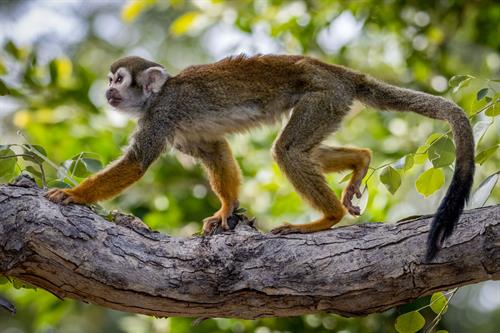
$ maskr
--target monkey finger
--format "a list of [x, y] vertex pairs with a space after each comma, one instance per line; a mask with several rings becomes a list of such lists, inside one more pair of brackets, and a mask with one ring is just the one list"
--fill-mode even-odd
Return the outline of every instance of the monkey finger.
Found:
[[212, 216], [212, 217], [205, 218], [203, 221], [203, 231], [204, 235], [209, 235], [216, 229], [220, 222], [220, 219], [217, 217]]
[[71, 203], [74, 203], [75, 202], [73, 198], [70, 196], [69, 196], [63, 200], [62, 203], [63, 205], [67, 205]]
[[64, 193], [59, 190], [55, 191], [49, 195], [48, 199], [53, 202], [59, 203], [63, 198], [64, 200]]
[[356, 190], [356, 196], [358, 199], [362, 197], [362, 193], [359, 188], [359, 186]]
[[209, 223], [205, 223], [203, 227], [203, 233], [205, 236], [212, 235], [216, 229], [218, 225], [218, 223], [216, 222], [213, 222]]
[[49, 197], [53, 194], [59, 190], [60, 189], [55, 188], [53, 189], [51, 189], [43, 194], [43, 196], [48, 198]]
[[230, 229], [227, 220], [228, 222], [228, 217], [222, 217], [221, 220], [221, 225], [222, 229], [227, 231], [228, 230]]

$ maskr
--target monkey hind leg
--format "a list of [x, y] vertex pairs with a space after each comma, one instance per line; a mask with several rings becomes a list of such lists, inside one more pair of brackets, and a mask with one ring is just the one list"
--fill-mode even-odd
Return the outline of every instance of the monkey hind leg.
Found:
[[290, 225], [285, 225], [272, 230], [273, 233], [306, 233], [324, 230], [329, 228], [341, 220], [346, 211], [343, 205], [329, 187], [322, 173], [322, 165], [315, 158], [315, 150], [326, 137], [335, 130], [343, 114], [343, 110], [337, 110], [333, 105], [331, 99], [322, 94], [312, 94], [303, 98], [295, 108], [289, 121], [274, 144], [273, 155], [280, 168], [290, 181], [298, 193], [313, 207], [322, 213], [323, 217], [318, 220], [308, 224]]
[[219, 225], [225, 230], [229, 230], [228, 219], [239, 206], [238, 196], [241, 176], [239, 168], [233, 156], [229, 145], [225, 139], [221, 138], [212, 142], [198, 142], [189, 146], [182, 147], [182, 151], [200, 160], [207, 174], [212, 189], [218, 197], [221, 203], [221, 208], [213, 215], [203, 220], [203, 230], [204, 234], [211, 234], [214, 229]]
[[342, 203], [351, 215], [360, 215], [360, 208], [353, 205], [352, 200], [355, 194], [359, 199], [362, 194], [360, 190], [361, 181], [365, 176], [368, 170], [371, 157], [370, 149], [341, 147], [332, 147], [321, 145], [313, 153], [314, 159], [320, 163], [323, 172], [336, 172], [349, 169], [353, 171], [351, 178], [348, 184], [345, 188], [342, 194]]

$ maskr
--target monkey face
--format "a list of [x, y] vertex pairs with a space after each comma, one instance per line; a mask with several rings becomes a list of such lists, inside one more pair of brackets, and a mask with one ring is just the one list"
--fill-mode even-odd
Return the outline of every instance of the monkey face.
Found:
[[[108, 73], [109, 86], [106, 92], [106, 98], [109, 104], [119, 110], [136, 116], [140, 116], [148, 100], [158, 93], [159, 93], [169, 76], [162, 66], [147, 61], [141, 58], [135, 57], [129, 57], [118, 61], [118, 63], [123, 62], [124, 66], [120, 67], [114, 72]], [[145, 69], [140, 70], [136, 69], [138, 65]]]
[[121, 67], [114, 73], [108, 73], [108, 88], [105, 94], [107, 100], [110, 105], [121, 111], [134, 115], [140, 115], [141, 109], [146, 100], [146, 96], [143, 93], [142, 89], [134, 79], [129, 71], [125, 67]]

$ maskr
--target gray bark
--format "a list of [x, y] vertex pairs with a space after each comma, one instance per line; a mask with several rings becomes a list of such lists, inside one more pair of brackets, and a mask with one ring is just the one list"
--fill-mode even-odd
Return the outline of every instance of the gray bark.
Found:
[[282, 235], [263, 234], [240, 222], [234, 231], [206, 237], [176, 238], [146, 229], [137, 221], [120, 225], [105, 220], [87, 207], [78, 205], [61, 206], [48, 201], [30, 179], [21, 176], [14, 184], [0, 186], [0, 275], [10, 276], [47, 290], [62, 298], [72, 298], [118, 310], [160, 316], [221, 317], [254, 318], [272, 316], [290, 316], [321, 312], [328, 312], [351, 316], [380, 312], [433, 292], [500, 277], [500, 205], [465, 211], [455, 232], [431, 264], [424, 263], [426, 237], [432, 216], [426, 216], [395, 224], [369, 223], [336, 228], [321, 233]]

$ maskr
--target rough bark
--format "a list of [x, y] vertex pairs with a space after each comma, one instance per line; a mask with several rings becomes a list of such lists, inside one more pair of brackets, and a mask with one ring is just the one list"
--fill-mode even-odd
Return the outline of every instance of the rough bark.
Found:
[[62, 298], [68, 297], [123, 311], [159, 316], [224, 317], [251, 318], [271, 316], [290, 316], [319, 312], [330, 312], [350, 316], [379, 312], [432, 292], [500, 277], [500, 205], [471, 210], [464, 213], [453, 236], [448, 240], [433, 263], [424, 263], [425, 243], [432, 216], [426, 216], [395, 224], [368, 223], [336, 228], [321, 233], [301, 235], [280, 235], [262, 234], [247, 225], [239, 224], [234, 231], [207, 237], [177, 238], [151, 231], [134, 222], [127, 227], [107, 221], [87, 207], [77, 205], [59, 206], [44, 199], [42, 191], [24, 176], [14, 184], [0, 186], [0, 274], [17, 278], [49, 291]]

